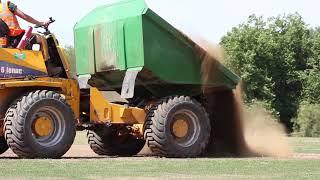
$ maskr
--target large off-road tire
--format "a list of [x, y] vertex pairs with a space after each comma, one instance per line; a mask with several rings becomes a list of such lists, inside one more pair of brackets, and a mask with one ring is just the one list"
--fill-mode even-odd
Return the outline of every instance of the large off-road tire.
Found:
[[173, 97], [169, 97], [161, 100], [154, 105], [150, 110], [147, 116], [144, 135], [147, 143], [152, 152], [158, 155], [166, 157], [174, 157], [181, 158], [196, 157], [203, 154], [209, 141], [211, 129], [210, 121], [207, 113], [200, 103], [190, 97], [180, 96]]
[[139, 153], [143, 148], [145, 144], [145, 141], [134, 136], [130, 134], [122, 135], [118, 135], [117, 131], [106, 129], [108, 128], [99, 128], [95, 130], [94, 131], [90, 130], [87, 132], [88, 142], [90, 146], [90, 147], [95, 153], [99, 155], [114, 156], [118, 156], [127, 157], [135, 155]]
[[76, 133], [75, 118], [72, 109], [67, 103], [64, 97], [57, 93], [52, 91], [43, 90], [32, 92], [16, 101], [7, 111], [5, 119], [4, 132], [7, 143], [14, 153], [23, 158], [59, 158], [65, 154], [70, 148], [73, 143]]
[[7, 151], [9, 147], [8, 146], [6, 141], [4, 137], [0, 137], [0, 155]]

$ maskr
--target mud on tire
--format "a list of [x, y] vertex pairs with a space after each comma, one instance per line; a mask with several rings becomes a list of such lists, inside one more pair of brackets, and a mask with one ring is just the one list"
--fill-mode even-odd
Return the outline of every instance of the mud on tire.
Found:
[[210, 121], [207, 113], [200, 103], [190, 97], [180, 96], [176, 96], [174, 97], [169, 97], [161, 100], [154, 105], [150, 110], [147, 116], [144, 135], [147, 143], [152, 152], [160, 156], [184, 158], [189, 157], [196, 157], [203, 154], [209, 141], [211, 129]]
[[8, 110], [6, 114], [4, 128], [4, 132], [7, 143], [14, 153], [23, 158], [59, 158], [65, 154], [70, 148], [73, 143], [76, 134], [75, 119], [72, 109], [67, 103], [64, 97], [57, 93], [52, 91], [43, 90], [32, 92], [22, 97], [13, 104]]

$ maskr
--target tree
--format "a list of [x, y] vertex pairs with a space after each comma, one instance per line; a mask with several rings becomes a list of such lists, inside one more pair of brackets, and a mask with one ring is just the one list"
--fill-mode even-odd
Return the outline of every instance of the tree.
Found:
[[245, 100], [248, 104], [256, 100], [265, 102], [273, 108], [275, 113], [280, 119], [284, 123], [291, 129], [292, 127], [291, 119], [297, 116], [297, 111], [299, 107], [300, 98], [302, 93], [302, 79], [301, 74], [307, 67], [307, 62], [312, 54], [310, 47], [312, 43], [311, 39], [312, 35], [311, 31], [299, 14], [292, 14], [285, 16], [272, 17], [266, 20], [262, 17], [258, 17], [254, 15], [250, 16], [247, 22], [242, 24], [232, 29], [232, 31], [222, 38], [221, 45], [225, 48], [230, 60], [228, 65], [236, 71], [242, 78], [244, 82]]
[[320, 104], [314, 104], [306, 103], [302, 103], [299, 110], [299, 113], [294, 125], [295, 135], [301, 136], [304, 137], [320, 137], [320, 113], [319, 108], [320, 110]]
[[71, 74], [74, 76], [76, 76], [76, 62], [75, 51], [73, 46], [66, 46], [65, 45], [64, 50], [66, 54], [67, 58], [69, 61], [71, 68]]
[[318, 104], [320, 104], [320, 29], [318, 28], [317, 28], [312, 30], [312, 37], [311, 42], [312, 40], [312, 44], [310, 47], [312, 52], [312, 56], [308, 59], [307, 66], [306, 70], [301, 74], [303, 81], [303, 91], [302, 98], [305, 103]]

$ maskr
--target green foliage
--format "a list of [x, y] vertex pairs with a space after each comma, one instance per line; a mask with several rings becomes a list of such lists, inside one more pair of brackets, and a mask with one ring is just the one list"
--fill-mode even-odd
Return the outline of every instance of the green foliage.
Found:
[[310, 48], [312, 52], [312, 57], [308, 60], [307, 64], [307, 68], [301, 75], [301, 76], [303, 80], [303, 93], [302, 97], [303, 101], [311, 103], [320, 104], [320, 29], [314, 29], [316, 30], [312, 30], [312, 44]]
[[67, 57], [70, 63], [71, 69], [71, 74], [74, 76], [76, 76], [76, 61], [74, 47], [72, 46], [68, 46], [64, 47], [64, 50]]
[[315, 104], [303, 103], [300, 107], [300, 108], [297, 119], [295, 122], [294, 131], [295, 129], [295, 135], [306, 137], [320, 137], [320, 104]]
[[266, 20], [262, 17], [258, 17], [254, 15], [250, 16], [247, 22], [240, 25], [234, 28], [222, 39], [221, 44], [227, 52], [230, 60], [227, 64], [236, 71], [242, 78], [244, 83], [245, 101], [249, 103], [256, 100], [266, 102], [280, 118], [281, 122], [285, 123], [290, 129], [292, 126], [291, 119], [296, 117], [301, 95], [303, 90], [302, 78], [302, 74], [306, 68], [308, 59], [312, 56], [312, 51], [310, 47], [312, 46], [312, 34], [310, 29], [303, 21], [299, 14], [293, 14], [286, 16], [273, 17]]

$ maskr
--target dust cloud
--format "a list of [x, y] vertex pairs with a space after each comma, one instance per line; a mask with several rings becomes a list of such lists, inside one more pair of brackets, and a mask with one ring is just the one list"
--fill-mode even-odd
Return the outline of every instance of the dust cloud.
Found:
[[276, 121], [262, 106], [257, 106], [252, 109], [246, 111], [244, 125], [245, 139], [252, 152], [263, 156], [282, 157], [288, 157], [292, 155], [293, 151], [288, 142], [285, 127]]
[[188, 37], [197, 43], [194, 48], [196, 54], [200, 57], [201, 63], [201, 73], [203, 84], [203, 90], [209, 115], [212, 122], [213, 129], [207, 155], [212, 156], [229, 156], [244, 157], [257, 156], [287, 157], [292, 154], [292, 150], [287, 140], [285, 128], [279, 123], [262, 107], [245, 108], [242, 98], [241, 84], [238, 86], [236, 90], [229, 90], [207, 86], [208, 83], [216, 80], [219, 65], [224, 63], [226, 58], [225, 53], [222, 48], [198, 37]]

